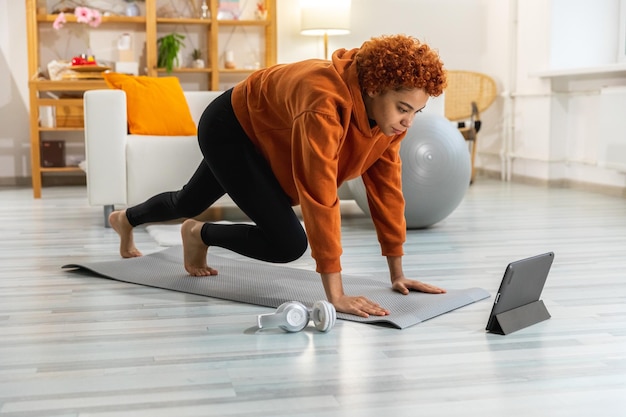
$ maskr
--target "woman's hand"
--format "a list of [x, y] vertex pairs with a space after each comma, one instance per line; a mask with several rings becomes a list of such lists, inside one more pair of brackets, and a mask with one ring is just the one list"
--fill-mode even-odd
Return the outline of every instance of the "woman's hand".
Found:
[[354, 315], [366, 318], [371, 315], [378, 316], [385, 316], [390, 314], [390, 312], [379, 305], [363, 296], [351, 296], [343, 295], [335, 300], [331, 301], [337, 311]]
[[344, 294], [341, 275], [340, 271], [335, 273], [322, 273], [321, 276], [328, 301], [333, 304], [336, 310], [340, 312], [351, 314], [366, 318], [371, 315], [380, 316], [388, 315], [389, 311], [383, 308], [378, 304], [370, 300], [363, 296], [348, 296]]
[[433, 285], [414, 280], [408, 279], [405, 276], [402, 267], [402, 258], [399, 256], [388, 256], [387, 260], [390, 272], [391, 281], [393, 290], [405, 295], [409, 294], [411, 290], [427, 293], [438, 294], [446, 293], [446, 290]]
[[402, 278], [397, 278], [392, 281], [392, 289], [396, 291], [405, 295], [409, 294], [410, 290], [413, 290], [426, 293], [439, 294], [446, 293], [446, 290], [430, 284], [422, 282], [401, 277]]

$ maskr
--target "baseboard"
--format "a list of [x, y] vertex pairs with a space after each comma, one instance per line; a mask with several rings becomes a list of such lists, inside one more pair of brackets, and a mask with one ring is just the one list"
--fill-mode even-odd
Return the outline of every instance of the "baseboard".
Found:
[[31, 186], [32, 184], [31, 179], [26, 177], [0, 177], [0, 186], [3, 187], [22, 187]]
[[583, 182], [567, 180], [563, 188], [569, 188], [587, 191], [605, 195], [608, 195], [618, 197], [626, 197], [626, 187], [610, 186], [596, 184], [592, 184]]
[[[585, 191], [600, 194], [621, 197], [626, 197], [626, 187], [612, 186], [565, 179], [551, 180], [514, 174], [511, 179], [512, 182], [536, 186], [559, 188], [567, 188]], [[501, 173], [498, 171], [490, 171], [479, 169], [478, 168], [475, 181], [481, 180], [479, 178], [501, 179]]]
[[[86, 178], [84, 174], [58, 174], [46, 173], [46, 175], [42, 176], [42, 186], [62, 186], [66, 185], [70, 186], [81, 185], [86, 185]], [[0, 177], [0, 186], [4, 187], [8, 186], [27, 187], [32, 187], [32, 177]]]

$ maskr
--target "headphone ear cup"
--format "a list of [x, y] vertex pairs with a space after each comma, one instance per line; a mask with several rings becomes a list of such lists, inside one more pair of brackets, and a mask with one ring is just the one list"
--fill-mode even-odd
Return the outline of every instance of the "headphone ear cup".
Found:
[[275, 313], [266, 314], [258, 316], [258, 328], [264, 328], [277, 327], [288, 332], [298, 332], [305, 328], [309, 321], [309, 311], [302, 303], [294, 301], [289, 302], [285, 302], [278, 307]]
[[335, 324], [336, 320], [336, 310], [334, 306], [327, 301], [321, 300], [316, 302], [313, 306], [311, 313], [311, 317], [317, 330], [323, 332], [327, 332], [332, 329]]
[[293, 300], [292, 302], [284, 303], [284, 323], [279, 326], [279, 327], [288, 332], [298, 332], [302, 330], [307, 326], [310, 319], [310, 315], [308, 310], [304, 304]]

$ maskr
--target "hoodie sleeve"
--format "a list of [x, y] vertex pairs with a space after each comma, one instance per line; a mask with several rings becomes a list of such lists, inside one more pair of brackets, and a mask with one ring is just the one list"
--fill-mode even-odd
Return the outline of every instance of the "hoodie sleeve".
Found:
[[293, 175], [300, 201], [303, 218], [308, 237], [312, 255], [317, 265], [317, 273], [341, 272], [340, 258], [342, 253], [341, 240], [341, 221], [340, 204], [337, 192], [338, 151], [343, 135], [343, 129], [336, 116], [313, 112], [304, 112], [294, 120], [292, 139], [292, 153]]
[[405, 202], [402, 191], [402, 166], [399, 154], [402, 135], [390, 144], [386, 151], [362, 176], [363, 181], [367, 192], [368, 204], [382, 252], [383, 256], [403, 256], [403, 245], [406, 239], [406, 222], [404, 214]]

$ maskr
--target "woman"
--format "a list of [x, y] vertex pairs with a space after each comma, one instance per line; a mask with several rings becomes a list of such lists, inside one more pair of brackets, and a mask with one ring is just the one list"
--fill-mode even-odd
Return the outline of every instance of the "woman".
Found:
[[[335, 51], [331, 61], [311, 60], [259, 70], [211, 103], [205, 111], [198, 125], [198, 137], [204, 160], [188, 183], [179, 191], [159, 194], [136, 206], [110, 214], [110, 223], [121, 237], [120, 252], [123, 257], [141, 256], [133, 243], [132, 228], [141, 224], [187, 218], [181, 227], [185, 268], [192, 277], [214, 275], [219, 272], [207, 265], [207, 249], [213, 245], [229, 249], [249, 257], [270, 262], [290, 262], [300, 257], [307, 249], [307, 238], [328, 299], [338, 311], [365, 317], [387, 315], [389, 311], [366, 297], [346, 295], [343, 290], [341, 271], [340, 207], [337, 189], [344, 181], [361, 176], [367, 189], [370, 209], [383, 254], [387, 258], [392, 288], [405, 295], [411, 290], [443, 294], [443, 289], [405, 277], [402, 268], [403, 245], [406, 233], [401, 181], [400, 143], [415, 116], [425, 107], [429, 96], [440, 96], [445, 86], [445, 72], [436, 51], [412, 37], [397, 35], [373, 38], [357, 49]], [[255, 224], [222, 224], [204, 223], [193, 219], [226, 193]], [[306, 233], [291, 207], [300, 204]]]

